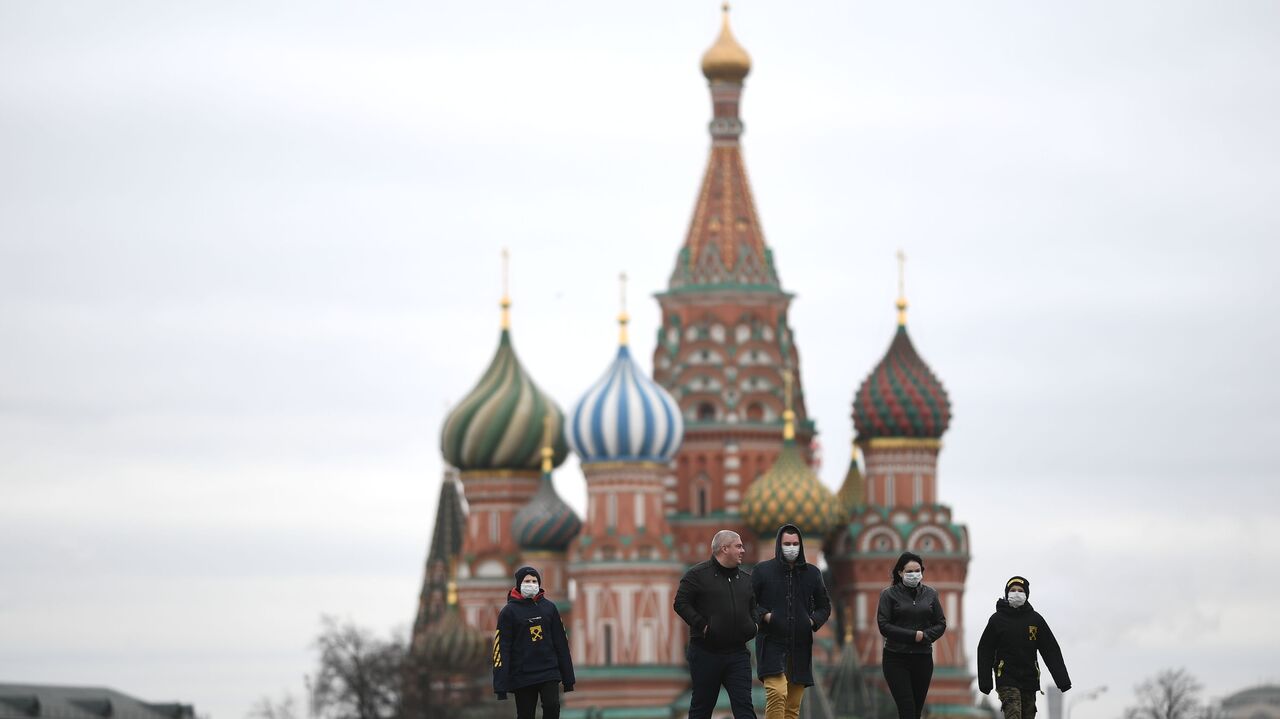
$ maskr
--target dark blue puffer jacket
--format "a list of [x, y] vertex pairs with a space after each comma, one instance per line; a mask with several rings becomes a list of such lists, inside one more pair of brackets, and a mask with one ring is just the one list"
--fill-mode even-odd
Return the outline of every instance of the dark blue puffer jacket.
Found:
[[572, 691], [575, 679], [566, 633], [558, 609], [541, 591], [532, 599], [525, 599], [517, 587], [508, 594], [508, 602], [499, 615], [494, 642], [493, 665], [493, 689], [500, 699], [514, 690], [551, 681], [562, 682], [566, 691]]

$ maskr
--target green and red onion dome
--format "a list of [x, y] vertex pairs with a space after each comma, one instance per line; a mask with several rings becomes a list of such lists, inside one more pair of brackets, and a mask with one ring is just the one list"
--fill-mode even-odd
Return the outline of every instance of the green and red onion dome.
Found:
[[489, 470], [539, 470], [541, 444], [548, 418], [553, 424], [553, 465], [558, 466], [567, 457], [568, 447], [563, 437], [564, 415], [553, 400], [536, 386], [519, 361], [512, 346], [509, 330], [503, 328], [498, 348], [488, 368], [478, 383], [463, 400], [456, 405], [446, 418], [441, 436], [441, 451], [446, 462], [462, 471]]
[[854, 398], [852, 415], [859, 439], [871, 439], [888, 437], [938, 439], [947, 430], [951, 417], [951, 409], [947, 394], [940, 381], [918, 354], [909, 337], [904, 324], [900, 324], [885, 356], [861, 385]]
[[582, 522], [573, 510], [560, 498], [553, 485], [551, 476], [548, 470], [543, 475], [538, 490], [516, 514], [512, 522], [513, 535], [522, 548], [528, 550], [541, 550], [564, 551], [582, 529]]
[[751, 485], [743, 499], [740, 511], [748, 527], [760, 537], [773, 537], [782, 524], [795, 524], [804, 535], [820, 539], [848, 519], [837, 499], [827, 487], [823, 485], [804, 458], [794, 439], [787, 439], [772, 467]]

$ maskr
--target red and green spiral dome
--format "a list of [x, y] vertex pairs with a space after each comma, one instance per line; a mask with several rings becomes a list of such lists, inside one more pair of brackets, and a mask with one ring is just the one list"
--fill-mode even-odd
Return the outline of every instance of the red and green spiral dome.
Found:
[[900, 324], [885, 356], [864, 381], [854, 397], [852, 415], [859, 439], [892, 438], [940, 438], [950, 425], [951, 409], [947, 394], [940, 381], [918, 354], [909, 337], [904, 324]]

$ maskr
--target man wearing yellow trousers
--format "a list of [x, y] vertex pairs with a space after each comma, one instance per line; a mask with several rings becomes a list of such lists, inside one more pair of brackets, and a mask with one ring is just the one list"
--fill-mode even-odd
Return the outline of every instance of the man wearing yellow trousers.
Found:
[[777, 530], [775, 558], [757, 564], [752, 574], [752, 584], [760, 630], [756, 638], [757, 672], [765, 688], [766, 700], [765, 719], [797, 719], [805, 688], [814, 684], [812, 665], [813, 635], [830, 617], [830, 601], [819, 568], [806, 562], [800, 528], [789, 523]]

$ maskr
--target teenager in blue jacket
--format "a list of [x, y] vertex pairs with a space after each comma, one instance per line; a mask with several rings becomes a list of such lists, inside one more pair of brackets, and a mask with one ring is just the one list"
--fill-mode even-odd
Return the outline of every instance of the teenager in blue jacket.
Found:
[[508, 593], [508, 602], [499, 614], [494, 642], [493, 663], [493, 686], [499, 700], [505, 700], [508, 693], [514, 693], [518, 719], [534, 719], [537, 706], [541, 700], [544, 719], [558, 719], [560, 712], [559, 684], [563, 685], [565, 693], [573, 691], [575, 679], [565, 628], [555, 604], [544, 597], [539, 571], [526, 565], [515, 573], [516, 586]]

